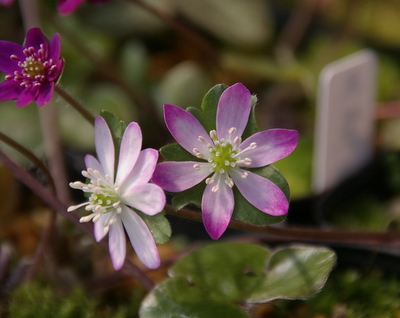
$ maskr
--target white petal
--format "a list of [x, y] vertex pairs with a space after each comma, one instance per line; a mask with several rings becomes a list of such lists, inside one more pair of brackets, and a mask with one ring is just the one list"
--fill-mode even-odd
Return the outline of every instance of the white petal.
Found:
[[97, 220], [94, 224], [94, 233], [96, 241], [99, 242], [108, 232], [108, 228], [105, 228], [104, 226], [104, 222], [107, 217], [104, 215], [102, 216], [101, 216], [99, 220]]
[[126, 244], [125, 233], [121, 221], [122, 220], [118, 220], [110, 226], [109, 235], [109, 250], [114, 269], [119, 270], [123, 265], [125, 260], [126, 252]]
[[94, 170], [95, 170], [99, 171], [102, 176], [106, 175], [105, 174], [103, 169], [101, 165], [97, 159], [91, 155], [86, 155], [84, 159], [87, 171], [90, 168]]
[[143, 263], [146, 266], [151, 269], [158, 268], [160, 264], [160, 260], [156, 244], [152, 235], [150, 231], [144, 221], [133, 211], [127, 207], [123, 207], [121, 218], [132, 245], [138, 257]]
[[106, 122], [102, 117], [98, 116], [95, 120], [95, 145], [98, 158], [100, 163], [103, 168], [105, 174], [109, 174], [114, 181], [114, 172], [115, 166], [114, 168], [115, 158], [115, 151], [111, 133]]

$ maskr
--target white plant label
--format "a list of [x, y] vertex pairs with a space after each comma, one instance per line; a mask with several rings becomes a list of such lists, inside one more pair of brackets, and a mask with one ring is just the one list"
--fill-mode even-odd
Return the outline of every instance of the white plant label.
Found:
[[364, 50], [327, 65], [320, 74], [317, 111], [316, 116], [314, 151], [313, 186], [314, 193], [320, 193], [335, 186], [344, 179], [363, 167], [373, 157], [373, 141], [375, 126], [375, 108], [377, 57], [371, 50]]

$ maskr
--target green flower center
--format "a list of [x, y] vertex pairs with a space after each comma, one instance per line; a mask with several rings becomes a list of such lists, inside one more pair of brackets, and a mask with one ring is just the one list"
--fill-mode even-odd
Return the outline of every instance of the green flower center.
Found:
[[93, 205], [93, 211], [102, 211], [102, 213], [110, 212], [111, 210], [115, 210], [119, 205], [120, 201], [119, 197], [115, 194], [111, 193], [110, 194], [100, 193], [94, 193], [90, 196], [89, 200], [91, 205]]
[[235, 156], [240, 152], [238, 150], [234, 150], [232, 144], [229, 142], [225, 143], [217, 143], [214, 148], [210, 148], [211, 157], [210, 161], [213, 165], [213, 171], [216, 172], [220, 171], [221, 172], [229, 170], [231, 168], [236, 166], [236, 161], [239, 159]]

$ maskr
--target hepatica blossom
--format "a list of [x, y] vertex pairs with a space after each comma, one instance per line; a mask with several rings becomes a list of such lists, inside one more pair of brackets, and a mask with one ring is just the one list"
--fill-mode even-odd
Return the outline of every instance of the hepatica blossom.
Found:
[[118, 159], [118, 164], [114, 173], [115, 156], [114, 145], [111, 133], [105, 120], [101, 117], [97, 117], [95, 121], [95, 144], [98, 160], [89, 154], [85, 158], [86, 170], [82, 171], [82, 175], [88, 179], [89, 183], [76, 182], [70, 183], [70, 187], [87, 192], [90, 196], [88, 202], [69, 207], [67, 211], [73, 211], [80, 207], [85, 206], [86, 211], [91, 211], [92, 213], [81, 218], [81, 222], [93, 221], [95, 238], [98, 242], [109, 232], [109, 251], [113, 265], [116, 270], [121, 268], [125, 260], [126, 250], [125, 229], [129, 237], [130, 241], [140, 260], [149, 268], [153, 269], [159, 267], [160, 261], [155, 241], [149, 229], [143, 220], [133, 209], [138, 210], [148, 215], [154, 215], [160, 212], [165, 204], [165, 195], [162, 189], [154, 184], [148, 183], [156, 166], [159, 153], [153, 149], [146, 149], [141, 151], [142, 137], [141, 130], [137, 123], [133, 122], [128, 125], [122, 138]]
[[27, 33], [24, 45], [23, 46], [7, 41], [0, 41], [0, 71], [6, 74], [5, 81], [0, 84], [0, 101], [17, 99], [16, 104], [17, 107], [23, 107], [35, 100], [40, 107], [51, 100], [53, 94], [55, 83], [63, 70], [64, 60], [60, 57], [61, 47], [61, 42], [59, 34], [55, 34], [49, 43], [39, 28], [31, 28]]
[[0, 0], [0, 5], [3, 6], [11, 6], [13, 4], [14, 0]]
[[171, 192], [179, 192], [188, 189], [205, 180], [206, 185], [201, 204], [204, 225], [210, 236], [214, 239], [218, 239], [226, 229], [231, 218], [234, 208], [234, 196], [232, 187], [236, 186], [245, 199], [258, 209], [271, 215], [279, 216], [288, 212], [288, 200], [282, 190], [271, 181], [252, 172], [249, 168], [263, 167], [285, 157], [291, 153], [297, 145], [298, 137], [298, 132], [294, 130], [280, 129], [274, 129], [258, 132], [243, 141], [242, 136], [248, 121], [252, 106], [250, 92], [240, 82], [224, 90], [219, 100], [216, 116], [216, 130], [212, 130], [208, 133], [196, 118], [188, 112], [174, 105], [164, 105], [164, 116], [167, 127], [174, 138], [184, 149], [197, 158], [203, 160], [185, 161], [168, 161], [157, 165], [152, 181], [160, 186], [165, 190]]
[[[57, 4], [57, 6], [59, 13], [63, 15], [67, 15], [73, 12], [84, 0], [59, 0]], [[86, 0], [90, 3], [95, 4], [101, 4], [106, 2], [109, 0]]]

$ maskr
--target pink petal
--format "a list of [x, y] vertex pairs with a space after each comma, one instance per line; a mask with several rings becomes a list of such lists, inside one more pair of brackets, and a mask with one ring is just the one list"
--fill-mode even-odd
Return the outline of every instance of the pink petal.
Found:
[[[194, 186], [203, 180], [209, 175], [211, 174], [211, 164], [207, 162], [207, 163], [187, 161], [185, 162], [177, 162], [171, 161], [169, 162], [165, 162], [158, 164], [154, 172], [152, 179], [153, 182], [158, 185], [165, 190], [171, 192], [179, 192], [190, 188]], [[198, 165], [198, 170], [194, 169], [194, 165]]]
[[43, 82], [40, 87], [40, 90], [38, 95], [35, 100], [38, 106], [42, 106], [48, 103], [52, 99], [54, 88], [54, 82]]
[[47, 39], [39, 28], [33, 28], [29, 29], [26, 35], [24, 46], [26, 48], [33, 47], [37, 50], [39, 49], [41, 44], [42, 44], [46, 47], [48, 46]]
[[[210, 157], [208, 148], [206, 144], [213, 144], [208, 134], [200, 123], [193, 115], [177, 106], [165, 104], [164, 107], [164, 116], [167, 127], [172, 135], [179, 144], [190, 153], [194, 155], [193, 150], [196, 147], [200, 152], [204, 154], [206, 159]], [[201, 136], [205, 139], [204, 143], [199, 142], [199, 136]]]
[[163, 191], [158, 185], [146, 183], [148, 184], [140, 185], [134, 188], [131, 188], [129, 192], [125, 192], [121, 195], [121, 199], [123, 203], [144, 213], [150, 215], [154, 215], [162, 211], [165, 205], [166, 200], [165, 195]]
[[49, 54], [49, 59], [53, 59], [51, 60], [56, 61], [60, 58], [61, 50], [61, 38], [59, 34], [57, 33], [55, 34], [54, 34], [50, 41], [49, 46], [49, 50], [50, 56]]
[[0, 100], [3, 101], [17, 99], [18, 97], [24, 89], [24, 88], [19, 85], [20, 84], [12, 79], [10, 80], [6, 80], [0, 84]]
[[62, 15], [66, 15], [71, 13], [84, 1], [82, 0], [59, 0], [57, 4], [57, 8], [60, 14]]
[[94, 223], [94, 235], [97, 242], [98, 242], [105, 237], [105, 236], [108, 232], [108, 228], [104, 227], [104, 222], [108, 217], [105, 215], [104, 215], [100, 217], [100, 219], [95, 222]]
[[95, 170], [99, 171], [102, 176], [106, 176], [105, 175], [103, 168], [97, 159], [91, 155], [86, 155], [84, 159], [86, 168], [87, 171], [90, 167], [91, 168], [94, 170]]
[[123, 207], [121, 218], [123, 223], [132, 245], [138, 257], [144, 265], [151, 269], [158, 268], [160, 264], [160, 260], [156, 244], [152, 235], [150, 231], [144, 221], [135, 213], [130, 209], [126, 207]]
[[95, 146], [98, 158], [100, 163], [103, 168], [105, 174], [109, 174], [114, 181], [114, 168], [115, 152], [114, 145], [111, 133], [105, 120], [101, 116], [97, 116], [95, 120]]
[[251, 109], [251, 94], [247, 88], [243, 84], [239, 83], [231, 86], [224, 91], [221, 96], [218, 105], [216, 121], [217, 133], [219, 139], [223, 138], [228, 139], [228, 130], [233, 127], [235, 127], [236, 131], [230, 138], [231, 141], [238, 135], [240, 138], [247, 124]]
[[11, 75], [14, 75], [14, 72], [21, 69], [18, 65], [19, 60], [14, 60], [9, 57], [12, 55], [16, 55], [20, 61], [25, 61], [25, 56], [23, 53], [23, 47], [15, 43], [6, 41], [0, 41], [0, 72]]
[[24, 107], [31, 103], [36, 97], [39, 91], [39, 87], [37, 86], [32, 86], [28, 88], [25, 88], [19, 95], [17, 99], [16, 106], [19, 107]]
[[135, 165], [131, 171], [122, 184], [120, 184], [120, 189], [121, 193], [125, 192], [130, 191], [131, 188], [135, 187], [140, 184], [144, 184], [148, 183], [153, 174], [157, 163], [158, 157], [158, 152], [154, 149], [145, 149], [141, 151]]
[[[288, 210], [289, 203], [285, 195], [279, 187], [269, 180], [254, 173], [240, 169], [232, 169], [229, 173], [237, 187], [245, 199], [258, 209], [273, 216], [280, 216], [286, 214]], [[247, 173], [247, 177], [243, 179], [240, 175], [245, 172]]]
[[[218, 174], [214, 183], [207, 185], [202, 198], [202, 216], [204, 225], [211, 238], [215, 240], [219, 238], [225, 231], [230, 221], [234, 207], [234, 198], [232, 189], [225, 183], [225, 176]], [[214, 193], [211, 189], [217, 184], [219, 184], [219, 190]]]
[[118, 220], [110, 226], [109, 233], [109, 250], [113, 266], [115, 270], [120, 270], [123, 265], [125, 260], [126, 252], [126, 244], [125, 233], [122, 224], [121, 220]]
[[298, 142], [298, 133], [296, 130], [280, 129], [272, 129], [259, 132], [251, 136], [240, 145], [240, 149], [243, 150], [249, 146], [254, 141], [258, 146], [254, 149], [250, 149], [242, 154], [242, 158], [246, 157], [251, 158], [252, 162], [248, 167], [260, 167], [268, 165], [281, 159], [289, 155], [295, 148]]
[[142, 142], [142, 135], [141, 130], [139, 126], [136, 122], [132, 122], [127, 126], [123, 135], [120, 147], [118, 166], [115, 184], [121, 184], [129, 174], [136, 163], [138, 157], [141, 150]]

